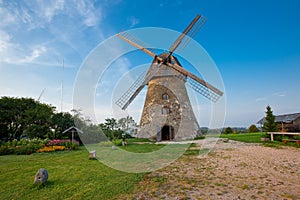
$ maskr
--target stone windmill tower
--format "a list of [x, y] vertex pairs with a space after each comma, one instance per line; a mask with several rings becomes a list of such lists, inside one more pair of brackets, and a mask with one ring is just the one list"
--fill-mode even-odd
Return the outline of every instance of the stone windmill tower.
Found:
[[183, 68], [177, 58], [171, 54], [173, 53], [183, 41], [186, 35], [190, 33], [195, 34], [198, 29], [205, 23], [206, 19], [198, 14], [190, 24], [172, 45], [167, 52], [157, 55], [137, 43], [125, 33], [118, 34], [117, 36], [132, 45], [154, 58], [154, 59], [147, 73], [140, 76], [129, 89], [116, 103], [118, 105], [125, 110], [128, 106], [145, 86], [148, 85], [147, 94], [140, 122], [140, 127], [138, 131], [137, 136], [141, 138], [149, 138], [156, 141], [169, 140], [192, 139], [199, 133], [199, 126], [195, 117], [187, 92], [185, 84], [187, 83], [197, 92], [209, 99], [215, 102], [224, 94], [216, 88]]

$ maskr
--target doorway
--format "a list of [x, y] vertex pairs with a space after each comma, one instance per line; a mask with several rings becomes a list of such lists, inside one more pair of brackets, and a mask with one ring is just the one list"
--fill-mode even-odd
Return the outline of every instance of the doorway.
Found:
[[174, 138], [174, 128], [171, 126], [166, 125], [162, 127], [161, 132], [161, 139], [164, 140], [173, 140]]

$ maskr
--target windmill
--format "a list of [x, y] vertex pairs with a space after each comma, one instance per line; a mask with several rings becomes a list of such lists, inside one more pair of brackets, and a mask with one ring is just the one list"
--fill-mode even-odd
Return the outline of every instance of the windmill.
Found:
[[136, 137], [149, 138], [157, 141], [166, 140], [176, 140], [192, 138], [199, 134], [199, 126], [195, 117], [186, 89], [186, 82], [194, 90], [215, 103], [224, 94], [212, 85], [200, 78], [184, 69], [178, 60], [173, 54], [177, 49], [186, 47], [192, 36], [196, 34], [206, 21], [205, 16], [197, 15], [189, 25], [175, 41], [171, 46], [167, 52], [157, 55], [150, 50], [142, 46], [140, 41], [124, 31], [116, 36], [132, 45], [154, 58], [147, 72], [142, 73], [129, 89], [117, 100], [116, 104], [125, 110], [147, 84], [148, 88], [140, 123], [140, 127]]

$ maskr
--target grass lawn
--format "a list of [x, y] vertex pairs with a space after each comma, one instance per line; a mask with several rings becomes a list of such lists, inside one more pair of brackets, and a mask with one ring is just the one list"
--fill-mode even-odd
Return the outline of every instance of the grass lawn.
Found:
[[[128, 173], [117, 171], [104, 165], [97, 160], [88, 160], [88, 153], [82, 146], [81, 149], [76, 151], [67, 151], [51, 153], [47, 153], [27, 155], [17, 155], [0, 156], [0, 199], [113, 199], [118, 197], [119, 195], [131, 192], [135, 183], [139, 182], [142, 178], [143, 174]], [[34, 177], [37, 170], [42, 167], [48, 170], [49, 174], [49, 179], [45, 186], [35, 186], [33, 183]]]
[[[80, 147], [80, 149], [75, 151], [65, 151], [49, 153], [37, 153], [30, 155], [12, 155], [0, 156], [0, 199], [91, 199], [117, 199], [124, 194], [128, 194], [132, 192], [134, 185], [138, 183], [143, 178], [145, 173], [129, 173], [118, 171], [107, 166], [96, 160], [89, 160], [89, 153], [84, 147]], [[118, 161], [122, 159], [117, 154], [124, 150], [137, 153], [150, 153], [155, 151], [159, 152], [157, 157], [151, 157], [151, 154], [147, 155], [141, 154], [146, 159], [150, 159], [150, 164], [154, 165], [163, 161], [163, 153], [172, 160], [173, 153], [177, 151], [180, 153], [183, 149], [187, 149], [188, 145], [169, 145], [161, 154], [160, 151], [167, 145], [146, 143], [147, 144], [130, 144], [118, 150], [111, 150], [111, 147], [103, 148], [102, 152], [97, 150], [97, 155], [101, 155], [104, 152], [113, 153], [109, 156], [116, 157]], [[45, 168], [49, 173], [49, 178], [45, 186], [37, 185], [33, 184], [35, 174], [39, 168]], [[131, 160], [132, 164], [140, 164], [140, 161]]]
[[262, 143], [261, 138], [260, 140], [262, 133], [260, 132], [256, 133], [248, 133], [232, 134], [222, 134], [221, 133], [220, 138], [229, 138], [227, 139], [238, 141], [250, 143]]
[[249, 143], [263, 143], [264, 146], [269, 147], [282, 148], [282, 146], [290, 146], [299, 148], [299, 146], [294, 142], [288, 142], [287, 144], [283, 144], [283, 142], [279, 141], [272, 141], [264, 142], [260, 140], [262, 133], [260, 132], [256, 133], [249, 133], [231, 134], [222, 134], [221, 133], [220, 138], [227, 138], [231, 140], [239, 141]]
[[148, 143], [144, 144], [132, 144], [130, 143], [126, 146], [122, 146], [118, 148], [120, 148], [130, 152], [141, 153], [152, 152], [160, 149], [166, 145], [160, 144], [151, 144], [153, 143], [147, 144]]
[[153, 143], [151, 140], [143, 138], [131, 138], [127, 139], [128, 143], [143, 142], [148, 142]]

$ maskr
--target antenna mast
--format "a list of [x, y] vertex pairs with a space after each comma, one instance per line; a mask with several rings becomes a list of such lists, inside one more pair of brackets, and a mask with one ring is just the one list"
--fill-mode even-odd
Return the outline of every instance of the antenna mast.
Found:
[[63, 91], [64, 77], [64, 59], [63, 57], [62, 64], [62, 75], [61, 90], [61, 113], [63, 110]]

